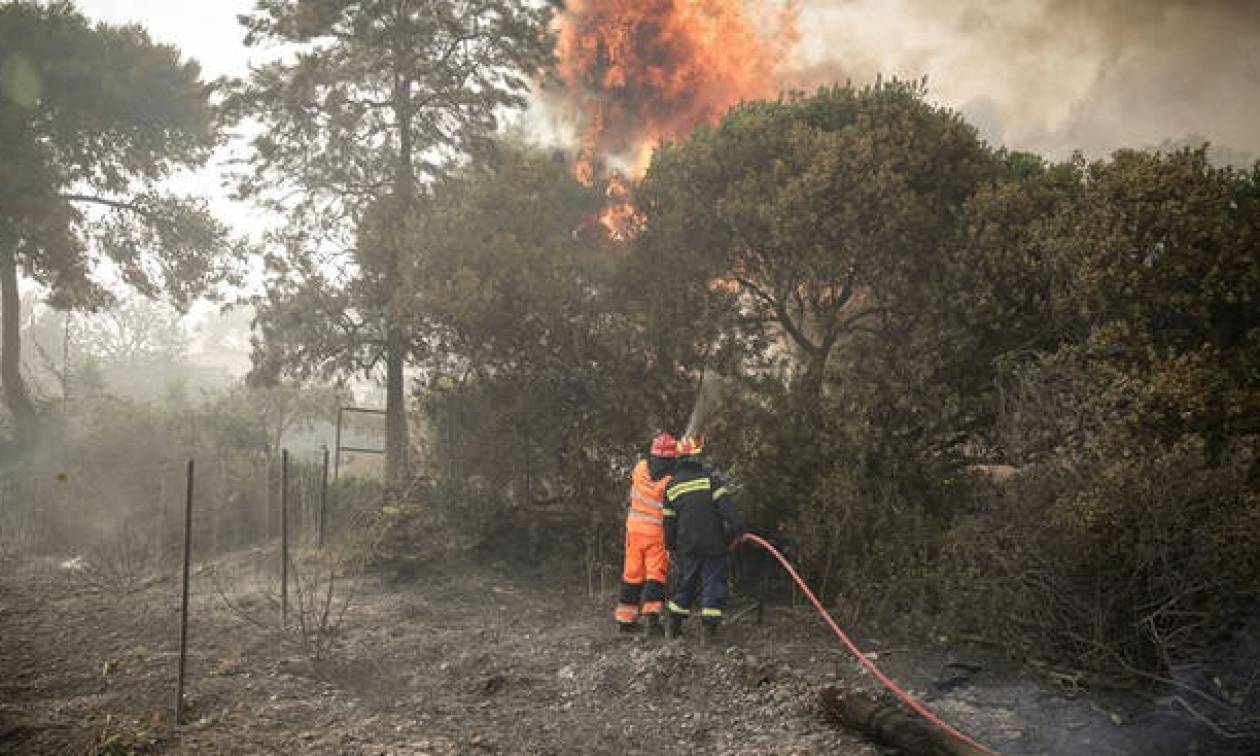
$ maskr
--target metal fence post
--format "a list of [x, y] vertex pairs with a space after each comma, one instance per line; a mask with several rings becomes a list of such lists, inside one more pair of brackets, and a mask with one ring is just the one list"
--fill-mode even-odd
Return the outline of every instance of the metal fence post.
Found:
[[289, 453], [285, 448], [282, 452], [281, 498], [281, 573], [282, 623], [287, 626], [288, 593], [287, 589], [288, 555], [288, 487]]
[[182, 723], [184, 703], [185, 671], [186, 667], [190, 568], [191, 533], [194, 473], [194, 460], [190, 459], [187, 466], [186, 504], [185, 517], [183, 565], [181, 610], [180, 643], [175, 721], [177, 725]]
[[329, 477], [329, 449], [324, 445], [323, 452], [320, 503], [320, 507], [318, 519], [318, 532], [317, 545], [321, 550], [324, 546], [327, 511], [327, 500]]
[[339, 478], [340, 457], [341, 449], [341, 436], [344, 408], [338, 407], [335, 437], [334, 477], [334, 481]]

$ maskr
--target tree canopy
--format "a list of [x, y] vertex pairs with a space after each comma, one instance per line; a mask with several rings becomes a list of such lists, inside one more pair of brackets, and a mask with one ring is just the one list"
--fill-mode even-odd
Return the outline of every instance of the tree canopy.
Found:
[[705, 278], [686, 281], [698, 298], [706, 288], [739, 293], [733, 300], [785, 336], [801, 356], [807, 393], [817, 393], [828, 359], [839, 339], [858, 328], [870, 328], [890, 311], [894, 298], [931, 279], [943, 260], [942, 246], [957, 215], [978, 184], [995, 170], [992, 154], [956, 113], [928, 105], [919, 85], [893, 81], [864, 88], [832, 87], [810, 96], [792, 95], [775, 102], [752, 102], [733, 109], [715, 128], [701, 128], [681, 143], [659, 149], [637, 195], [647, 228], [639, 247], [655, 259], [699, 258], [696, 273]]
[[[396, 277], [410, 252], [391, 231], [421, 196], [425, 185], [479, 149], [504, 111], [524, 105], [528, 78], [549, 64], [548, 8], [504, 0], [315, 0], [263, 0], [254, 14], [242, 17], [248, 45], [283, 45], [280, 59], [258, 68], [233, 100], [236, 108], [263, 121], [264, 130], [253, 138], [249, 172], [240, 183], [244, 194], [265, 199], [295, 220], [277, 237], [283, 250], [271, 260], [276, 284], [259, 304], [260, 364], [272, 371], [304, 372], [314, 363], [330, 371], [360, 370], [370, 374], [384, 363], [387, 423], [387, 477], [396, 482], [405, 475], [407, 443], [403, 369], [409, 354], [426, 346], [424, 331], [405, 328]], [[337, 260], [316, 262], [320, 250]], [[338, 281], [329, 280], [328, 269], [338, 269]], [[372, 233], [359, 227], [371, 217]]]
[[165, 192], [161, 182], [177, 170], [202, 166], [219, 141], [221, 123], [212, 104], [214, 85], [202, 81], [197, 63], [182, 60], [176, 48], [153, 43], [139, 26], [92, 25], [67, 2], [44, 4], [21, 1], [0, 5], [0, 204], [0, 283], [3, 287], [3, 379], [6, 403], [16, 420], [20, 438], [29, 442], [36, 433], [36, 412], [20, 374], [18, 278], [20, 274], [49, 288], [52, 302], [62, 307], [94, 307], [109, 302], [109, 294], [92, 277], [102, 262], [112, 266], [124, 282], [147, 296], [164, 296], [181, 307], [227, 274], [225, 263], [234, 251], [225, 228], [211, 217], [203, 200]]

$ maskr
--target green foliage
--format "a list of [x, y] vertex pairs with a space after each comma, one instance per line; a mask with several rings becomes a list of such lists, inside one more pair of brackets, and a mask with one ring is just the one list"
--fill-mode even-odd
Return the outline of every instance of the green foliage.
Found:
[[[1203, 149], [1167, 153], [1120, 151], [1107, 160], [1054, 162], [988, 148], [956, 114], [928, 104], [921, 86], [895, 82], [738, 106], [718, 124], [659, 150], [636, 196], [644, 225], [627, 252], [586, 233], [600, 200], [547, 157], [504, 143], [445, 178], [412, 204], [383, 199], [365, 212], [358, 236], [366, 271], [396, 267], [394, 313], [421, 335], [409, 355], [428, 380], [419, 392], [429, 479], [383, 509], [384, 552], [403, 555], [488, 546], [533, 562], [551, 556], [596, 560], [619, 535], [625, 472], [633, 450], [658, 429], [681, 432], [704, 370], [719, 377], [723, 406], [707, 427], [713, 459], [734, 480], [741, 509], [758, 530], [790, 543], [813, 581], [854, 618], [881, 621], [912, 616], [995, 635], [999, 642], [1087, 666], [1162, 680], [1195, 665], [1223, 664], [1255, 615], [1259, 539], [1260, 263], [1256, 257], [1260, 171], [1214, 168]], [[400, 259], [372, 255], [394, 248], [410, 250]]]
[[257, 301], [259, 332], [255, 357], [257, 377], [272, 380], [277, 374], [380, 377], [382, 366], [386, 388], [386, 470], [390, 483], [401, 484], [408, 461], [403, 364], [411, 356], [423, 357], [430, 346], [427, 323], [406, 321], [409, 305], [400, 273], [418, 249], [405, 245], [401, 227], [424, 193], [424, 186], [481, 150], [503, 112], [525, 105], [526, 80], [550, 62], [549, 8], [500, 0], [403, 0], [263, 0], [253, 14], [241, 17], [249, 46], [267, 43], [295, 47], [298, 51], [257, 68], [231, 99], [232, 110], [259, 118], [267, 127], [253, 139], [249, 172], [240, 177], [241, 192], [282, 211], [292, 222], [277, 238], [279, 250], [268, 258], [269, 292]]
[[204, 201], [163, 191], [160, 182], [179, 169], [202, 166], [218, 142], [221, 123], [212, 105], [213, 86], [202, 81], [196, 63], [182, 62], [176, 48], [153, 43], [139, 26], [92, 25], [67, 2], [45, 4], [22, 1], [0, 5], [0, 235], [0, 278], [4, 285], [4, 383], [6, 400], [25, 442], [34, 438], [35, 411], [20, 377], [17, 272], [52, 289], [51, 301], [59, 307], [96, 307], [109, 301], [109, 295], [90, 276], [102, 258], [111, 261], [125, 282], [145, 296], [165, 296], [181, 308], [231, 272], [225, 263], [235, 252], [226, 230], [208, 214]]
[[[0, 229], [26, 275], [54, 287], [54, 295], [67, 302], [100, 301], [87, 275], [92, 268], [87, 242], [117, 263], [125, 280], [146, 294], [167, 293], [181, 303], [214, 279], [219, 256], [225, 251], [224, 230], [210, 219], [199, 201], [157, 193], [155, 183], [181, 168], [202, 165], [218, 141], [218, 122], [209, 99], [213, 88], [202, 81], [196, 63], [181, 62], [176, 48], [152, 43], [140, 27], [91, 26], [69, 3], [38, 4], [19, 2], [0, 7], [0, 50], [4, 50], [6, 69], [15, 72], [3, 92], [7, 104], [0, 112], [0, 165], [3, 170]], [[92, 204], [105, 210], [105, 217], [87, 216], [82, 208]]]
[[[1255, 419], [1260, 390], [1256, 288], [1260, 266], [1254, 253], [1257, 223], [1256, 174], [1211, 167], [1201, 149], [1165, 154], [1120, 151], [1109, 161], [1077, 162], [1054, 170], [1075, 177], [1017, 238], [1016, 257], [996, 258], [1027, 273], [1022, 290], [1035, 296], [1018, 314], [1040, 313], [1041, 327], [1012, 314], [1008, 319], [1028, 337], [992, 354], [999, 410], [990, 438], [995, 456], [1024, 467], [1009, 485], [975, 499], [977, 507], [953, 521], [942, 571], [956, 610], [976, 627], [1011, 608], [999, 630], [1005, 638], [1078, 664], [1164, 678], [1205, 663], [1232, 673], [1233, 651], [1254, 612], [1260, 483]], [[1024, 196], [1046, 198], [1044, 181], [1024, 182]], [[976, 205], [976, 215], [1002, 209]]]
[[1092, 667], [1172, 676], [1177, 668], [1208, 662], [1224, 662], [1228, 670], [1236, 660], [1216, 658], [1219, 650], [1234, 643], [1254, 604], [1260, 540], [1260, 498], [1254, 478], [1257, 450], [1254, 440], [1234, 444], [1224, 460], [1212, 459], [1203, 440], [1188, 436], [1172, 446], [1112, 434], [1093, 453], [1072, 461], [1058, 459], [1029, 467], [982, 510], [959, 520], [950, 532], [946, 573], [957, 599], [952, 606], [969, 626], [1018, 642], [1031, 653]]
[[[711, 430], [711, 450], [742, 484], [741, 501], [759, 528], [793, 542], [808, 571], [858, 617], [882, 620], [918, 611], [979, 625], [1013, 609], [1001, 638], [1094, 667], [1167, 677], [1188, 663], [1208, 663], [1254, 613], [1257, 470], [1260, 333], [1257, 172], [1212, 167], [1203, 149], [1164, 153], [1121, 151], [1106, 161], [1049, 163], [1033, 155], [987, 151], [953, 114], [928, 107], [917, 87], [895, 84], [742, 106], [716, 126], [659, 151], [640, 191], [647, 222], [635, 256], [654, 267], [676, 271], [659, 297], [643, 300], [649, 350], [679, 342], [677, 322], [690, 323], [717, 347], [709, 360], [733, 388]], [[992, 484], [988, 471], [1000, 469], [1015, 482]]]
[[242, 186], [248, 195], [276, 186], [299, 186], [307, 193], [302, 205], [308, 209], [330, 200], [357, 210], [378, 199], [400, 180], [400, 167], [408, 181], [439, 176], [449, 168], [451, 158], [466, 153], [495, 129], [498, 116], [525, 104], [527, 77], [548, 64], [550, 49], [545, 29], [549, 10], [501, 0], [403, 0], [262, 0], [252, 14], [242, 17], [247, 45], [297, 45], [299, 53], [261, 66], [235, 97], [232, 105], [262, 118], [270, 127], [254, 138], [253, 170]]
[[1076, 273], [1076, 280], [1060, 294], [1090, 327], [1081, 346], [1093, 372], [1094, 398], [1108, 406], [1112, 418], [1170, 442], [1185, 434], [1202, 434], [1216, 446], [1232, 437], [1260, 432], [1260, 372], [1260, 260], [1255, 253], [1260, 240], [1260, 185], [1257, 174], [1210, 167], [1203, 149], [1164, 155], [1120, 151], [1111, 162], [1091, 164], [1086, 174], [1087, 190], [1082, 204], [1063, 218], [1062, 251], [1066, 266]]
[[694, 257], [681, 271], [679, 299], [702, 299], [710, 288], [707, 316], [724, 307], [753, 314], [752, 327], [772, 327], [771, 336], [789, 341], [805, 370], [802, 384], [808, 397], [818, 394], [827, 362], [840, 340], [872, 326], [934, 278], [943, 260], [942, 247], [956, 217], [981, 180], [995, 171], [994, 160], [973, 129], [954, 113], [929, 105], [919, 85], [894, 81], [863, 88], [833, 87], [775, 102], [756, 102], [738, 106], [714, 128], [700, 128], [684, 142], [659, 149], [636, 197], [647, 219], [639, 250], [654, 266]]
[[718, 462], [744, 482], [741, 501], [755, 523], [791, 538], [822, 581], [843, 575], [855, 602], [882, 595], [887, 608], [921, 600], [935, 552], [934, 536], [957, 508], [967, 424], [978, 425], [983, 398], [967, 394], [977, 383], [991, 384], [974, 371], [974, 352], [960, 352], [942, 317], [959, 288], [943, 289], [972, 271], [956, 241], [974, 197], [1020, 175], [1044, 170], [1029, 157], [994, 155], [955, 113], [928, 104], [922, 86], [896, 81], [864, 88], [836, 87], [771, 103], [749, 103], [733, 110], [720, 124], [658, 151], [637, 196], [647, 219], [636, 253], [647, 268], [671, 270], [663, 297], [647, 301], [644, 309], [669, 313], [650, 320], [649, 344], [674, 339], [678, 320], [692, 324], [715, 348], [709, 362], [731, 384], [731, 397], [708, 428]]
[[[640, 331], [621, 298], [619, 259], [582, 232], [601, 204], [598, 193], [575, 182], [564, 165], [546, 155], [503, 142], [483, 161], [442, 181], [408, 223], [409, 243], [423, 251], [404, 272], [412, 295], [410, 319], [427, 323], [432, 345], [419, 364], [430, 378], [418, 395], [427, 419], [424, 458], [437, 487], [422, 498], [453, 509], [451, 518], [475, 546], [524, 528], [530, 534], [525, 552], [548, 545], [542, 522], [564, 522], [609, 533], [616, 527], [629, 451], [667, 422], [661, 411], [662, 383], [642, 380], [650, 371], [649, 355], [638, 349]], [[560, 551], [571, 549], [573, 542], [553, 544]]]

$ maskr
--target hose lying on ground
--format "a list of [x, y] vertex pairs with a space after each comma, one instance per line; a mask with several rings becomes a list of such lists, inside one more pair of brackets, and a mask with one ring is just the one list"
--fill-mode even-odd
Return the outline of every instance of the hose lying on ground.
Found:
[[995, 752], [966, 736], [942, 720], [904, 691], [885, 675], [878, 668], [870, 659], [866, 657], [834, 620], [794, 568], [776, 548], [764, 539], [752, 533], [745, 533], [741, 540], [757, 544], [773, 556], [786, 570], [843, 644], [865, 669], [869, 672], [886, 688], [914, 711], [943, 731], [969, 746], [987, 754], [995, 754]]

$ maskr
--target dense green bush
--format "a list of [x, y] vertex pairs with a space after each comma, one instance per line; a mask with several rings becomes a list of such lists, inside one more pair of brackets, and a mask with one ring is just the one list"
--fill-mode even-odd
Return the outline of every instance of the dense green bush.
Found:
[[1061, 458], [1027, 467], [989, 497], [982, 511], [959, 518], [949, 532], [942, 572], [953, 617], [969, 630], [1018, 647], [1028, 655], [1071, 666], [1130, 673], [1140, 677], [1183, 680], [1190, 669], [1202, 680], [1216, 674], [1240, 697], [1250, 684], [1234, 651], [1256, 624], [1257, 573], [1260, 568], [1260, 498], [1254, 480], [1258, 450], [1257, 439], [1241, 440], [1216, 460], [1202, 439], [1186, 438], [1172, 446], [1139, 439], [1115, 439], [1074, 460]]

